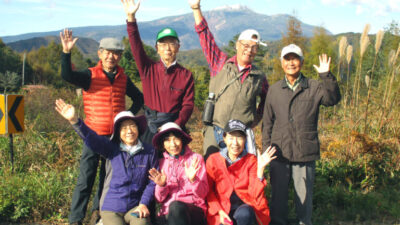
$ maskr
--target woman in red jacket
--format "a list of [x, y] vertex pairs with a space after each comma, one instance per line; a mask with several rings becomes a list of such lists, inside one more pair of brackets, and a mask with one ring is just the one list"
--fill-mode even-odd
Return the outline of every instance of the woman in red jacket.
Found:
[[266, 225], [270, 222], [270, 218], [268, 204], [264, 191], [266, 185], [266, 181], [263, 176], [264, 168], [277, 156], [273, 156], [275, 152], [275, 148], [270, 147], [262, 154], [258, 150], [258, 158], [245, 150], [246, 134], [246, 126], [240, 120], [230, 120], [225, 127], [224, 132], [224, 141], [227, 147], [218, 152], [211, 155], [206, 162], [206, 167], [210, 189], [207, 198], [208, 209], [207, 216], [208, 225], [230, 224], [243, 225], [252, 225], [256, 222], [260, 225]]

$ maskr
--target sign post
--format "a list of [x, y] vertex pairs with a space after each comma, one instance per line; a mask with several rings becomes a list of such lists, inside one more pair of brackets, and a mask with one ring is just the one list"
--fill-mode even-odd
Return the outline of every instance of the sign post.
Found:
[[14, 163], [13, 142], [13, 133], [20, 133], [24, 131], [24, 99], [23, 95], [0, 95], [0, 134], [9, 134], [10, 159], [12, 166], [12, 171], [14, 171]]

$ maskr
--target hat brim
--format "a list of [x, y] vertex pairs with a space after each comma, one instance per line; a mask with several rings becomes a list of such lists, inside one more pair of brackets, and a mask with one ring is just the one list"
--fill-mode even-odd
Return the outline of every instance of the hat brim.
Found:
[[236, 129], [231, 129], [233, 130], [225, 131], [223, 132], [227, 133], [231, 133], [236, 131], [240, 132], [245, 136], [247, 136], [246, 130]]
[[163, 131], [159, 132], [153, 137], [152, 142], [154, 147], [159, 150], [161, 150], [164, 148], [161, 148], [161, 142], [164, 136], [169, 133], [171, 132], [175, 132], [180, 134], [180, 135], [183, 140], [181, 140], [184, 146], [188, 144], [192, 141], [192, 138], [187, 133], [182, 130], [175, 128], [170, 128]]

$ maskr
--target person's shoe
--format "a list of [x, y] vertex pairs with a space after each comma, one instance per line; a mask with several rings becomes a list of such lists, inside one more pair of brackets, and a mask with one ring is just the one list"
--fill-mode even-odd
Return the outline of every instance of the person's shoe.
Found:
[[100, 215], [99, 210], [94, 210], [92, 213], [90, 221], [90, 225], [96, 225], [97, 223], [100, 219]]

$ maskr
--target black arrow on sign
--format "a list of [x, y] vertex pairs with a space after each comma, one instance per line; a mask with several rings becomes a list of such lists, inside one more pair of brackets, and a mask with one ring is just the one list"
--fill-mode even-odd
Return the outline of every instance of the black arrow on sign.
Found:
[[22, 128], [18, 120], [15, 115], [16, 112], [20, 103], [22, 100], [22, 96], [17, 96], [10, 111], [9, 112], [9, 117], [17, 131], [22, 131]]
[[4, 114], [3, 113], [1, 109], [0, 110], [0, 123], [2, 119]]

